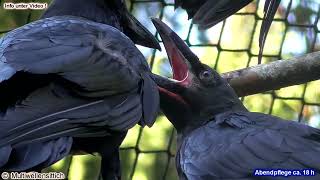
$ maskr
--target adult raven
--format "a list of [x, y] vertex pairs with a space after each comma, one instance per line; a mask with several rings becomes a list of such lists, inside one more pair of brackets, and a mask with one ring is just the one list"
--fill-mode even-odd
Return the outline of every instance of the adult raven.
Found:
[[37, 170], [48, 166], [68, 155], [73, 150], [78, 152], [83, 151], [87, 153], [99, 152], [102, 157], [102, 174], [104, 179], [116, 179], [120, 176], [119, 167], [119, 156], [118, 149], [128, 129], [137, 124], [152, 126], [159, 108], [159, 100], [157, 86], [149, 76], [150, 70], [144, 57], [136, 47], [134, 42], [149, 47], [159, 48], [157, 41], [127, 10], [123, 1], [115, 0], [54, 0], [41, 19], [14, 30], [8, 33], [0, 39], [0, 171], [20, 171]]
[[[296, 170], [311, 169], [315, 172], [315, 176], [305, 177], [290, 177], [294, 179], [320, 179], [320, 130], [294, 121], [287, 121], [277, 117], [260, 113], [249, 112], [238, 98], [234, 91], [218, 73], [206, 65], [201, 63], [199, 59], [171, 29], [159, 20], [154, 19], [153, 21], [165, 45], [173, 70], [174, 81], [154, 74], [154, 78], [160, 89], [160, 107], [177, 130], [178, 134], [178, 149], [176, 161], [177, 168], [180, 179], [198, 180], [203, 179], [278, 179], [273, 176], [260, 177], [253, 175], [261, 173], [257, 169], [269, 169]], [[280, 179], [286, 179], [283, 175]]]
[[[199, 28], [206, 29], [211, 27], [224, 20], [228, 17], [232, 15], [254, 0], [194, 0], [175, 0], [175, 8], [180, 6], [186, 10], [189, 16], [189, 19], [192, 18], [194, 23], [199, 24]], [[267, 35], [271, 25], [273, 19], [280, 4], [281, 0], [265, 0], [264, 11], [264, 19], [261, 26], [259, 40], [259, 64], [261, 60], [263, 50]]]

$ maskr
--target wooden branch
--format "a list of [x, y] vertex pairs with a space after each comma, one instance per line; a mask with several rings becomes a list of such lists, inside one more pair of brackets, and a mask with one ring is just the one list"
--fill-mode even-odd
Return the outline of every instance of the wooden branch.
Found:
[[244, 96], [255, 94], [271, 90], [274, 90], [294, 85], [303, 84], [311, 81], [320, 79], [320, 52], [315, 52], [306, 55], [288, 60], [279, 60], [271, 63], [259, 65], [226, 73], [222, 74], [222, 75], [229, 83], [235, 90], [239, 97]]

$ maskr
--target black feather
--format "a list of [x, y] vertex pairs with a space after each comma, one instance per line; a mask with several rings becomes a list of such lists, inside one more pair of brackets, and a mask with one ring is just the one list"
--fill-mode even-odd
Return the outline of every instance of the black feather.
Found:
[[[123, 135], [114, 132], [125, 132], [140, 121], [144, 124], [152, 125], [156, 117], [158, 106], [158, 94], [155, 83], [148, 82], [149, 78], [141, 75], [151, 73], [144, 57], [131, 40], [117, 29], [107, 25], [94, 22], [80, 17], [68, 16], [55, 16], [53, 17], [39, 20], [7, 33], [0, 41], [0, 96], [1, 100], [0, 113], [0, 153], [1, 157], [0, 166], [1, 171], [5, 168], [23, 170], [46, 167], [70, 153], [73, 138], [120, 138], [114, 148], [110, 141], [110, 145], [116, 160], [118, 156], [116, 152], [123, 139]], [[38, 158], [32, 159], [36, 154], [35, 147], [41, 153]], [[146, 102], [149, 97], [151, 103]], [[17, 155], [18, 159], [12, 160]]]

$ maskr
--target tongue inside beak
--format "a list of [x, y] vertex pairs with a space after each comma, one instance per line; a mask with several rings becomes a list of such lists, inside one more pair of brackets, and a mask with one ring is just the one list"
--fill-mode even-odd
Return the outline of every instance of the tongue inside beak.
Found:
[[191, 80], [189, 76], [189, 70], [188, 65], [184, 56], [177, 46], [177, 43], [185, 43], [181, 40], [178, 42], [173, 39], [178, 37], [175, 33], [175, 32], [171, 30], [168, 26], [161, 21], [157, 19], [152, 19], [152, 21], [161, 37], [162, 40], [166, 50], [172, 68], [173, 74], [173, 79], [177, 81], [177, 83], [182, 84], [180, 85], [186, 86], [190, 84]]

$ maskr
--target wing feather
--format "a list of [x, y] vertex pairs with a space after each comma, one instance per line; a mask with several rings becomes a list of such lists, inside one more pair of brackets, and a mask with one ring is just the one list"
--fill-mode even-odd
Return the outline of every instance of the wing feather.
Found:
[[[211, 27], [224, 20], [238, 11], [253, 1], [251, 0], [236, 0], [238, 1], [230, 0], [187, 0], [175, 0], [175, 7], [180, 6], [186, 10], [189, 16], [189, 19], [193, 18], [193, 23], [198, 24], [200, 29], [207, 29]], [[258, 59], [260, 65], [261, 62], [262, 54], [266, 39], [268, 33], [272, 22], [278, 8], [281, 0], [266, 0], [264, 7], [264, 20], [261, 26], [259, 38], [259, 54]]]
[[274, 17], [280, 4], [281, 0], [266, 0], [264, 7], [264, 19], [261, 26], [259, 38], [259, 55], [258, 60], [260, 65], [266, 38], [268, 33]]
[[8, 155], [15, 158], [10, 158], [8, 162], [4, 166], [0, 165], [1, 170], [8, 171], [23, 171], [27, 169], [30, 169], [41, 164], [46, 167], [60, 160], [69, 154], [72, 144], [72, 137], [64, 137], [56, 139], [46, 142], [36, 143], [30, 144], [23, 146], [14, 147], [11, 154]]
[[[125, 131], [132, 127], [141, 120], [149, 125], [154, 122], [158, 106], [156, 85], [140, 75], [150, 71], [144, 57], [135, 46], [132, 41], [119, 31], [111, 26], [93, 22], [77, 17], [67, 16], [65, 17], [54, 17], [36, 21], [10, 32], [0, 40], [0, 75], [5, 77], [0, 82], [1, 97], [5, 97], [12, 93], [13, 95], [0, 106], [0, 127], [6, 130], [0, 132], [0, 148], [10, 144], [14, 146], [21, 144], [42, 142], [65, 136], [79, 137], [107, 135], [111, 131]], [[152, 98], [149, 104], [146, 98]], [[27, 91], [20, 91], [23, 87]]]
[[[195, 130], [183, 141], [179, 154], [180, 158], [179, 165], [187, 177], [236, 178], [249, 178], [253, 176], [254, 170], [258, 168], [263, 169], [279, 168], [286, 169], [300, 169], [311, 168], [318, 172], [320, 171], [320, 158], [317, 158], [320, 151], [320, 138], [317, 139], [313, 137], [318, 137], [320, 130], [295, 122], [283, 120], [273, 116], [258, 113], [242, 112], [234, 113], [230, 112], [216, 117], [221, 118], [222, 123], [215, 123], [220, 121], [210, 121], [207, 125]], [[235, 120], [239, 126], [231, 125], [225, 122], [230, 120], [234, 124]], [[246, 116], [246, 121], [242, 118]]]
[[[6, 80], [14, 71], [23, 71], [34, 74], [57, 74], [70, 81], [74, 82], [87, 91], [92, 91], [93, 94], [104, 95], [128, 91], [136, 87], [141, 78], [138, 71], [142, 70], [131, 64], [136, 64], [140, 66], [146, 66], [143, 70], [148, 69], [146, 61], [130, 39], [116, 29], [110, 26], [85, 20], [81, 18], [73, 17], [53, 17], [34, 22], [11, 32], [4, 36], [0, 47], [1, 75], [4, 74]], [[133, 52], [127, 53], [122, 52], [131, 48]], [[105, 92], [99, 94], [99, 90]], [[3, 64], [7, 64], [4, 69]]]
[[251, 2], [253, 1], [251, 0], [239, 0], [235, 1], [229, 0], [176, 0], [175, 3], [175, 7], [181, 6], [182, 8], [186, 10], [189, 16], [189, 19], [193, 18], [193, 23], [198, 24], [201, 29], [207, 29], [224, 20], [228, 17], [232, 15], [244, 7]]
[[[82, 136], [83, 133], [101, 134], [101, 131], [107, 134], [108, 130], [117, 130], [122, 131], [127, 130], [136, 124], [140, 119], [142, 112], [139, 94], [112, 96], [102, 100], [92, 101], [79, 100], [66, 93], [59, 92], [60, 99], [53, 93], [48, 93], [51, 87], [48, 87], [35, 92], [28, 100], [22, 102], [23, 105], [18, 108], [17, 107], [7, 112], [5, 118], [0, 121], [1, 127], [5, 127], [6, 131], [2, 131], [0, 134], [1, 135], [0, 146], [4, 146], [8, 144], [15, 144], [32, 140], [40, 140], [42, 141], [58, 137], [69, 136]], [[42, 99], [48, 100], [48, 104], [44, 107]], [[50, 114], [54, 109], [56, 109], [55, 113]], [[45, 116], [41, 115], [42, 114], [49, 114]], [[16, 118], [18, 114], [20, 118]], [[31, 118], [39, 116], [39, 118]]]

